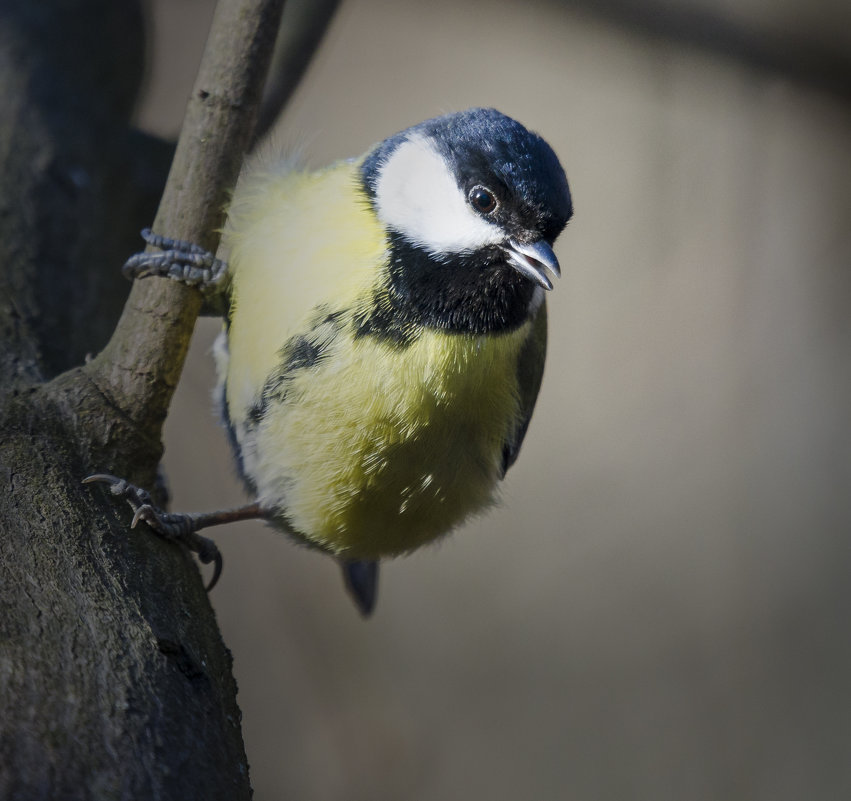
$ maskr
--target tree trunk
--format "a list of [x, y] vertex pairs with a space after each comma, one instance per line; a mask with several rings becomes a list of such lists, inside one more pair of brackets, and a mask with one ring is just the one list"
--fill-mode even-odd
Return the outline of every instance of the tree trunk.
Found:
[[[121, 260], [138, 246], [138, 229], [151, 222], [173, 148], [129, 131], [127, 120], [141, 77], [144, 29], [138, 0], [4, 0], [0, 9], [0, 222], [0, 701], [0, 797], [7, 799], [235, 799], [251, 797], [231, 663], [194, 562], [184, 551], [151, 535], [145, 527], [129, 530], [130, 508], [80, 480], [90, 473], [108, 471], [151, 485], [161, 453], [161, 428], [201, 302], [195, 292], [161, 278], [138, 282], [110, 339], [127, 290], [119, 271]], [[250, 137], [283, 0], [221, 0], [157, 221], [162, 234], [192, 238], [214, 249], [227, 189], [233, 184]], [[73, 367], [108, 341], [106, 349], [82, 367]]]

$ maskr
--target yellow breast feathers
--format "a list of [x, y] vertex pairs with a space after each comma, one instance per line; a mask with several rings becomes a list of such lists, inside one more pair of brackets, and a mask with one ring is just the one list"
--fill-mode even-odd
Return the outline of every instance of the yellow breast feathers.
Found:
[[386, 238], [356, 182], [357, 165], [345, 162], [318, 174], [258, 175], [239, 188], [231, 212], [238, 234], [228, 237], [233, 294], [227, 352], [219, 356], [220, 377], [226, 382], [227, 413], [240, 451], [243, 469], [263, 504], [276, 508], [308, 542], [349, 559], [369, 559], [408, 551], [444, 533], [490, 503], [501, 471], [504, 445], [516, 429], [520, 413], [517, 380], [518, 358], [532, 324], [499, 335], [450, 334], [425, 327], [407, 344], [357, 334], [353, 316], [367, 302], [386, 265]]

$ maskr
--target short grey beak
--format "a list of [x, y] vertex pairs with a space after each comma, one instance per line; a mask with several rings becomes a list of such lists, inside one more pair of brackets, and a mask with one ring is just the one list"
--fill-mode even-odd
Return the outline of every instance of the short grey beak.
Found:
[[532, 243], [522, 243], [512, 239], [504, 247], [508, 263], [520, 273], [527, 277], [546, 290], [550, 290], [554, 287], [546, 271], [557, 277], [561, 276], [560, 266], [551, 246], [543, 240]]

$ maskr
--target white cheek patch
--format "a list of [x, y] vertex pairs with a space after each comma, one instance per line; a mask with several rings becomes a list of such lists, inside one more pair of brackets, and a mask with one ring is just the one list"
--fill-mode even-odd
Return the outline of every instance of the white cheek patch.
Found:
[[445, 161], [425, 138], [414, 135], [397, 148], [381, 168], [376, 186], [376, 206], [379, 217], [387, 227], [396, 231], [413, 243], [423, 247], [434, 255], [468, 252], [504, 241], [506, 235], [501, 229], [485, 220], [471, 208]]

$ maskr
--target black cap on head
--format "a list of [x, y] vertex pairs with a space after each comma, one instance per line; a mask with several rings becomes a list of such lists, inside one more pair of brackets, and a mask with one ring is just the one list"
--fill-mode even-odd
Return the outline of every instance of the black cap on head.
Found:
[[451, 167], [464, 194], [477, 185], [486, 186], [498, 195], [502, 211], [496, 219], [506, 230], [519, 238], [530, 238], [534, 233], [552, 243], [572, 216], [572, 202], [565, 173], [556, 155], [547, 142], [515, 120], [492, 108], [474, 108], [427, 120], [387, 139], [376, 147], [366, 158], [362, 170], [367, 190], [373, 195], [380, 168], [399, 145], [418, 134], [429, 139]]

